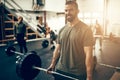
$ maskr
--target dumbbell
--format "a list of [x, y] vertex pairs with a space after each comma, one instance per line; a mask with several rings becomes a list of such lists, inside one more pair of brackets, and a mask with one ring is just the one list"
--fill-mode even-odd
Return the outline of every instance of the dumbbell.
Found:
[[[36, 51], [32, 51], [31, 53], [25, 55], [19, 52], [16, 52], [15, 48], [13, 47], [7, 47], [9, 48], [5, 49], [6, 54], [9, 56], [11, 56], [15, 54], [21, 55], [24, 56], [19, 59], [18, 60], [16, 64], [16, 72], [19, 77], [24, 80], [32, 80], [38, 75], [40, 71], [45, 71], [46, 73], [47, 69], [41, 68], [41, 64], [42, 64], [40, 56], [39, 56], [34, 52]], [[74, 80], [79, 80], [79, 79], [69, 76], [53, 71], [50, 71], [51, 74], [53, 74], [61, 76]]]

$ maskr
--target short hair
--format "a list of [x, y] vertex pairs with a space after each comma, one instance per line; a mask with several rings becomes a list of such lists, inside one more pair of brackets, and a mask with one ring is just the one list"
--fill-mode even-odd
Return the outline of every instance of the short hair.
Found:
[[17, 17], [22, 20], [20, 21], [23, 21], [23, 17], [21, 16]]
[[76, 1], [68, 1], [64, 4], [67, 5], [73, 5], [77, 10], [78, 8], [78, 3], [77, 5]]

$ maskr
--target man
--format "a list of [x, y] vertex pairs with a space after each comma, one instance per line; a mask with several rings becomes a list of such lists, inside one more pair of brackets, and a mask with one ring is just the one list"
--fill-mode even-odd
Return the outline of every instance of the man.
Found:
[[[74, 1], [67, 1], [65, 5], [65, 12], [66, 18], [68, 22], [60, 31], [57, 38], [57, 42], [56, 47], [53, 53], [53, 56], [52, 61], [49, 67], [47, 72], [50, 73], [50, 71], [56, 69], [56, 73], [57, 72], [73, 77], [78, 78], [80, 80], [92, 80], [93, 62], [93, 56], [92, 52], [93, 42], [93, 35], [91, 29], [85, 24], [79, 20], [78, 16], [77, 16], [79, 12], [77, 3]], [[72, 80], [61, 76], [55, 75], [55, 80]]]
[[98, 50], [102, 50], [102, 43], [103, 35], [103, 31], [101, 26], [98, 22], [98, 20], [96, 20], [96, 22], [93, 32], [94, 32], [95, 42], [96, 43], [97, 38], [99, 41], [100, 49]]
[[26, 40], [24, 38], [26, 35], [26, 27], [24, 23], [23, 22], [23, 17], [19, 16], [18, 19], [17, 23], [15, 23], [14, 31], [15, 37], [17, 41], [20, 48], [20, 52], [23, 53], [25, 49], [25, 53], [27, 53]]

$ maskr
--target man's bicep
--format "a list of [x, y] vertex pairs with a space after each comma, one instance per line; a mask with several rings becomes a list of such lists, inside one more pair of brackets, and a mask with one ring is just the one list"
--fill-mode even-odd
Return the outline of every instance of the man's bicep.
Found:
[[85, 54], [87, 55], [87, 54], [91, 55], [92, 54], [93, 46], [85, 46], [84, 49]]

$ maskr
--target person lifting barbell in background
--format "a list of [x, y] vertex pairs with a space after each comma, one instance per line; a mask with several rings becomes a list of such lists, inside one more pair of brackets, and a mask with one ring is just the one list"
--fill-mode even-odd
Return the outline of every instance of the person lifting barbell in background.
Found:
[[97, 19], [96, 22], [96, 23], [94, 27], [93, 26], [94, 39], [94, 48], [95, 50], [96, 41], [99, 40], [99, 48], [100, 46], [99, 50], [102, 50], [102, 46], [103, 34], [103, 30], [100, 24], [99, 23]]
[[26, 34], [26, 26], [23, 22], [23, 17], [22, 16], [18, 16], [18, 20], [15, 24], [14, 22], [14, 35], [16, 40], [17, 40], [20, 50], [20, 52], [25, 54], [25, 52], [26, 54], [28, 50], [26, 44], [26, 38], [25, 40]]
[[[56, 47], [53, 53], [53, 57], [50, 65], [47, 70], [47, 73], [49, 73], [55, 69], [55, 71], [63, 74], [77, 78], [79, 78], [79, 80], [92, 80], [93, 74], [93, 56], [92, 52], [94, 41], [92, 30], [84, 23], [79, 20], [78, 15], [79, 12], [78, 5], [75, 1], [67, 1], [65, 5], [65, 12], [66, 18], [68, 22], [60, 31], [57, 37], [57, 42]], [[55, 80], [70, 80], [70, 79], [60, 76], [54, 75]]]

